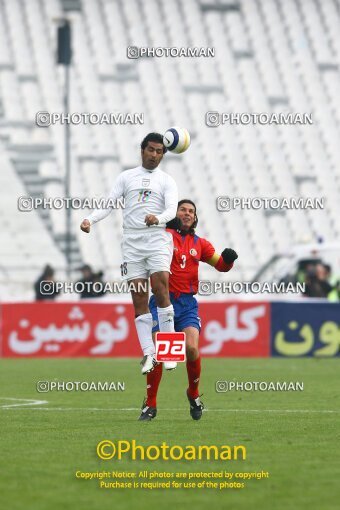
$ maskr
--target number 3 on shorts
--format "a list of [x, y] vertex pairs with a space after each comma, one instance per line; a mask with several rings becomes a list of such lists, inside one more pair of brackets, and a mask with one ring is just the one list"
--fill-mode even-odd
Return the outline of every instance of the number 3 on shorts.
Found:
[[127, 275], [127, 262], [125, 262], [120, 265], [121, 271], [121, 275], [122, 277], [126, 275]]

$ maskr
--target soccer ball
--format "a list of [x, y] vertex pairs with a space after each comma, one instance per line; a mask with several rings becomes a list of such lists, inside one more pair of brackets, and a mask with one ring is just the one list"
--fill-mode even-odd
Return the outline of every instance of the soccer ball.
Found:
[[172, 127], [167, 130], [163, 136], [163, 142], [166, 148], [170, 151], [178, 154], [185, 152], [188, 148], [190, 144], [190, 137], [189, 132], [184, 128], [176, 127]]

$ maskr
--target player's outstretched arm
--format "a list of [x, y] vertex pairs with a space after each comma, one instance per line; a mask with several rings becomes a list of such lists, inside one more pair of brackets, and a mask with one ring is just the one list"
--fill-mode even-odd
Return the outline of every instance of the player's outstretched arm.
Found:
[[113, 187], [109, 196], [107, 197], [106, 206], [100, 209], [95, 209], [87, 218], [83, 220], [80, 226], [81, 230], [89, 234], [91, 225], [98, 222], [106, 217], [111, 213], [113, 209], [113, 205], [117, 200], [123, 196], [124, 190], [124, 181], [123, 174], [120, 174], [117, 179]]
[[222, 252], [220, 256], [216, 253], [217, 257], [215, 257], [216, 263], [210, 265], [213, 265], [217, 271], [222, 272], [227, 272], [231, 270], [234, 264], [234, 262], [238, 257], [237, 253], [232, 249], [228, 248], [227, 248], [222, 251]]
[[238, 257], [237, 252], [230, 248], [227, 248], [223, 250], [222, 254], [218, 254], [215, 250], [211, 243], [206, 240], [202, 240], [202, 250], [201, 261], [205, 262], [214, 267], [217, 271], [222, 272], [228, 272], [233, 266], [234, 262]]

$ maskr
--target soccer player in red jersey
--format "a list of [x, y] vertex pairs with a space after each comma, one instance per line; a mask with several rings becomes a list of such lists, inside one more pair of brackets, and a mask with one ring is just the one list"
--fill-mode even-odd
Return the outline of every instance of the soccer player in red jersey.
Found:
[[[170, 271], [169, 285], [170, 299], [175, 311], [175, 331], [183, 331], [186, 335], [186, 349], [187, 359], [186, 364], [189, 386], [186, 393], [190, 404], [190, 415], [195, 420], [199, 420], [202, 415], [203, 405], [200, 398], [198, 389], [201, 371], [201, 361], [199, 351], [199, 333], [201, 328], [200, 319], [198, 315], [198, 304], [194, 295], [198, 290], [198, 268], [200, 262], [206, 262], [222, 273], [230, 270], [238, 256], [234, 250], [228, 248], [224, 249], [221, 255], [216, 252], [212, 244], [207, 240], [196, 235], [195, 231], [198, 221], [195, 204], [190, 199], [183, 199], [178, 204], [176, 218], [167, 223], [167, 231], [173, 235], [174, 251]], [[147, 374], [147, 397], [144, 401], [141, 414], [138, 420], [149, 421], [156, 417], [157, 411], [156, 401], [158, 388], [162, 377], [162, 362], [155, 367], [153, 371]], [[153, 334], [158, 331], [157, 307], [154, 296], [150, 297], [149, 307], [153, 317]]]

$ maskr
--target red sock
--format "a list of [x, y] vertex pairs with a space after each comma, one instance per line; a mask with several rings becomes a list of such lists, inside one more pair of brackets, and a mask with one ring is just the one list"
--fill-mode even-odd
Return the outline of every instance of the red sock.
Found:
[[158, 389], [162, 376], [162, 370], [163, 364], [161, 363], [155, 366], [154, 370], [148, 373], [147, 374], [147, 399], [146, 404], [150, 407], [156, 407], [156, 402]]
[[198, 387], [199, 385], [199, 380], [201, 372], [201, 360], [199, 356], [195, 361], [191, 361], [187, 360], [186, 364], [188, 376], [188, 380], [189, 384], [188, 393], [191, 398], [196, 399], [199, 395]]

